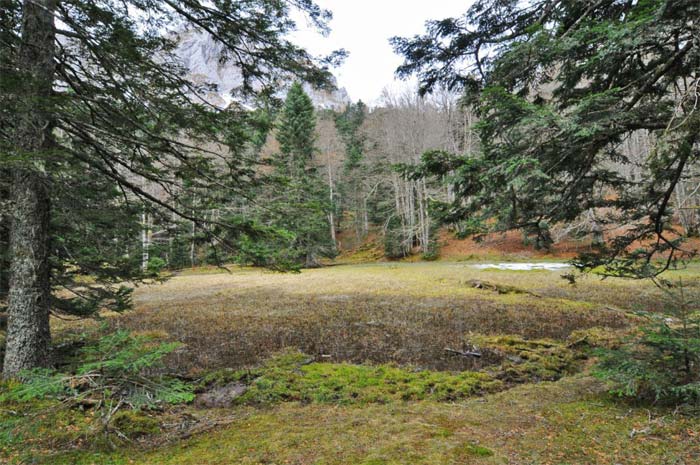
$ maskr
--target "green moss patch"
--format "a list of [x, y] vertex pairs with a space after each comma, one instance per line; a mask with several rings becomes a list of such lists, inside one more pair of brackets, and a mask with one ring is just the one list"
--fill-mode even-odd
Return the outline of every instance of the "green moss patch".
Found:
[[160, 425], [158, 420], [148, 415], [141, 411], [123, 410], [114, 415], [112, 419], [111, 427], [130, 439], [134, 439], [149, 435], [160, 433]]
[[[541, 464], [615, 464], [656, 465], [668, 463], [696, 463], [700, 448], [696, 433], [700, 425], [700, 419], [657, 408], [642, 408], [614, 403], [605, 396], [605, 385], [592, 378], [579, 375], [551, 383], [524, 384], [484, 398], [451, 403], [429, 401], [336, 405], [338, 404], [286, 402], [263, 408], [240, 406], [236, 408], [207, 412], [213, 425], [220, 418], [229, 417], [229, 423], [188, 438], [159, 445], [152, 449], [126, 445], [110, 452], [101, 452], [87, 449], [37, 454], [25, 463], [60, 465], [147, 465], [314, 464], [335, 465], [384, 463], [392, 465]], [[162, 424], [173, 423], [172, 419], [165, 419]]]
[[499, 390], [504, 386], [487, 373], [469, 372], [454, 373], [407, 369], [391, 365], [366, 365], [318, 363], [312, 362], [304, 354], [290, 353], [275, 357], [258, 369], [214, 373], [205, 378], [203, 385], [219, 385], [223, 383], [246, 382], [250, 388], [236, 399], [236, 403], [257, 404], [266, 404], [285, 401], [332, 403], [383, 403], [395, 400], [421, 400], [452, 401]]
[[573, 331], [567, 340], [569, 347], [576, 348], [596, 348], [615, 349], [619, 348], [629, 331], [614, 330], [609, 328], [594, 327], [592, 328]]
[[563, 342], [543, 339], [537, 340], [528, 340], [518, 336], [492, 336], [476, 335], [470, 337], [470, 342], [483, 350], [502, 357], [502, 362], [499, 367], [498, 378], [508, 382], [521, 383], [533, 381], [552, 381], [560, 379], [563, 375], [573, 372], [580, 356]]
[[[80, 447], [88, 445], [90, 434], [93, 430], [96, 419], [88, 413], [73, 409], [64, 408], [61, 403], [53, 400], [33, 400], [28, 402], [17, 403], [7, 402], [0, 403], [0, 463], [32, 463], [37, 450], [59, 450], [69, 447]], [[7, 388], [7, 383], [2, 383], [0, 387], [0, 391]]]

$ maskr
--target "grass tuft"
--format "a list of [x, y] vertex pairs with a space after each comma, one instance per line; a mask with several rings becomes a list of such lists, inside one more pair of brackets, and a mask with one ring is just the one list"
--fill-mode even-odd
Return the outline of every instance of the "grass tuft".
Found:
[[478, 445], [470, 443], [466, 443], [459, 446], [455, 449], [455, 454], [458, 459], [467, 459], [475, 457], [490, 457], [494, 455], [494, 453], [491, 449]]

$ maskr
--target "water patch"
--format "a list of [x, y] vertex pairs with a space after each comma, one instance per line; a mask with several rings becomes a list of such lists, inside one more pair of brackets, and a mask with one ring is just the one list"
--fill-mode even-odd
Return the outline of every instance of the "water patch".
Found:
[[532, 271], [537, 270], [558, 271], [567, 269], [571, 267], [571, 265], [567, 263], [560, 263], [544, 262], [542, 263], [501, 263], [481, 264], [473, 265], [474, 268], [485, 270], [491, 269], [515, 271]]

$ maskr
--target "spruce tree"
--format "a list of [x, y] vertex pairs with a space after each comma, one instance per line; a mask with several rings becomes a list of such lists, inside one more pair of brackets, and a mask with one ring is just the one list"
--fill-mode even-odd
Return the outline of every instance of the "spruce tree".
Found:
[[312, 101], [304, 91], [302, 85], [296, 81], [291, 87], [287, 95], [277, 126], [276, 138], [280, 146], [280, 163], [287, 166], [291, 174], [297, 171], [306, 171], [311, 165], [313, 156], [315, 152], [315, 138], [316, 118]]
[[316, 119], [313, 104], [300, 83], [296, 82], [291, 87], [288, 93], [278, 121], [275, 136], [280, 146], [280, 152], [273, 159], [274, 175], [281, 187], [275, 187], [272, 193], [272, 201], [268, 206], [272, 225], [292, 234], [294, 238], [287, 250], [287, 259], [306, 267], [317, 267], [321, 257], [332, 257], [335, 252], [335, 246], [331, 239], [328, 217], [331, 207], [327, 187], [320, 177], [314, 164]]
[[351, 212], [357, 241], [363, 240], [367, 233], [368, 219], [367, 193], [364, 184], [368, 175], [368, 167], [363, 164], [365, 153], [366, 138], [361, 129], [368, 112], [367, 107], [361, 100], [356, 103], [348, 105], [344, 111], [336, 115], [335, 126], [345, 146], [344, 181], [340, 187], [345, 208]]
[[342, 113], [336, 115], [335, 122], [336, 128], [346, 147], [346, 154], [345, 169], [347, 173], [359, 167], [362, 161], [365, 148], [365, 137], [360, 130], [368, 112], [367, 106], [360, 100], [357, 103], [348, 105]]
[[[189, 82], [188, 73], [174, 55], [179, 31], [193, 29], [205, 32], [224, 47], [219, 60], [232, 62], [242, 71], [242, 84], [237, 90], [239, 100], [254, 101], [256, 95], [272, 95], [278, 82], [292, 77], [327, 84], [329, 73], [305, 52], [284, 38], [294, 27], [290, 10], [299, 9], [323, 31], [329, 15], [310, 0], [286, 1], [207, 2], [198, 0], [101, 0], [88, 2], [68, 0], [0, 0], [0, 177], [8, 180], [8, 189], [0, 189], [3, 224], [10, 220], [8, 239], [0, 236], [0, 261], [9, 256], [8, 327], [3, 374], [8, 377], [50, 363], [49, 312], [85, 314], [106, 307], [120, 310], [128, 305], [128, 289], [120, 284], [143, 276], [133, 238], [138, 239], [138, 217], [140, 212], [188, 221], [209, 235], [211, 243], [225, 244], [224, 230], [231, 237], [255, 229], [248, 221], [229, 222], [208, 217], [192, 209], [190, 198], [230, 199], [247, 195], [251, 182], [251, 169], [244, 157], [248, 113], [237, 106], [223, 111], [206, 103], [212, 85]], [[87, 273], [97, 279], [94, 286], [79, 278]]]

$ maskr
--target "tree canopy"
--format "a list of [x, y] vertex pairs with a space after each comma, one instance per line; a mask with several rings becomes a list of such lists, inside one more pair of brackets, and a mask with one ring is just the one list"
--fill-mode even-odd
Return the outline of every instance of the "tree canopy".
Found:
[[[441, 85], [464, 92], [464, 103], [477, 110], [481, 150], [476, 156], [433, 155], [426, 158], [423, 169], [437, 174], [454, 173], [457, 201], [443, 209], [449, 220], [468, 219], [475, 230], [522, 228], [540, 233], [551, 223], [570, 221], [588, 211], [595, 212], [601, 225], [621, 225], [624, 231], [607, 245], [601, 244], [594, 253], [580, 257], [578, 264], [583, 270], [605, 265], [610, 274], [655, 275], [686, 252], [678, 240], [684, 234], [670, 222], [672, 193], [700, 153], [700, 114], [697, 110], [700, 61], [700, 5], [694, 0], [539, 0], [525, 3], [517, 0], [478, 0], [463, 17], [428, 22], [426, 34], [408, 38], [393, 38], [393, 46], [406, 60], [397, 72], [401, 76], [418, 75], [423, 94]], [[634, 160], [620, 149], [624, 141], [640, 131], [649, 134], [653, 143], [649, 152]], [[643, 174], [636, 178], [624, 176], [610, 164], [634, 166]], [[655, 259], [664, 257], [664, 265], [654, 267]]]
[[[253, 0], [244, 2], [184, 0], [73, 1], [69, 0], [1, 0], [0, 13], [0, 177], [11, 187], [1, 190], [3, 224], [11, 223], [9, 230], [0, 226], [0, 261], [11, 260], [9, 280], [0, 274], [0, 292], [8, 288], [9, 322], [5, 374], [48, 363], [48, 312], [84, 315], [106, 307], [118, 310], [127, 307], [129, 290], [122, 283], [146, 277], [134, 245], [143, 212], [192, 222], [219, 244], [242, 232], [256, 233], [254, 225], [242, 219], [224, 222], [197, 214], [192, 207], [192, 198], [213, 199], [245, 196], [255, 176], [245, 152], [255, 121], [244, 105], [276, 92], [281, 80], [294, 78], [329, 86], [328, 62], [338, 58], [317, 59], [289, 41], [286, 34], [296, 27], [290, 12], [299, 10], [324, 33], [330, 14], [309, 0]], [[234, 104], [226, 109], [215, 107], [206, 98], [213, 85], [193, 82], [175, 54], [179, 33], [192, 29], [205, 32], [221, 45], [220, 62], [232, 61], [242, 73]], [[80, 278], [87, 274], [97, 279], [92, 283]]]
[[329, 216], [332, 207], [328, 188], [318, 174], [315, 156], [318, 151], [316, 147], [316, 116], [313, 103], [299, 82], [295, 82], [290, 88], [275, 126], [274, 136], [279, 146], [279, 153], [273, 154], [271, 159], [272, 171], [269, 177], [273, 181], [266, 184], [259, 194], [254, 215], [259, 223], [281, 233], [269, 240], [259, 238], [246, 243], [243, 256], [253, 257], [253, 263], [276, 267], [283, 266], [294, 269], [318, 266], [320, 257], [332, 257], [335, 253], [335, 244], [331, 235]]

